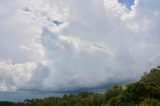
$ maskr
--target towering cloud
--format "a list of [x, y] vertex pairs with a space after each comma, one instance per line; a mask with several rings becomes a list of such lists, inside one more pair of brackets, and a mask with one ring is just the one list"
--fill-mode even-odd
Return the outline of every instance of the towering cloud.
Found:
[[46, 91], [67, 91], [85, 88], [93, 89], [91, 88], [102, 87], [114, 83], [119, 83], [131, 80], [135, 80], [146, 70], [159, 64], [160, 56], [160, 38], [158, 28], [160, 16], [160, 8], [158, 0], [150, 1], [152, 0], [135, 0], [134, 5], [129, 5], [125, 6], [117, 0], [62, 0], [64, 1], [56, 0], [0, 0], [0, 52], [0, 91]]

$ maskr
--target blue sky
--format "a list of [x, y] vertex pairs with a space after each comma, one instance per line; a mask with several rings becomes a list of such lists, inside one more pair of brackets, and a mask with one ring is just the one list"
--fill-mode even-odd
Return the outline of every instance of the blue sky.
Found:
[[[32, 1], [24, 0], [19, 1], [15, 0], [1, 0], [0, 3], [0, 76], [0, 93], [0, 98], [7, 94], [6, 99], [17, 98], [13, 100], [18, 100], [18, 97], [21, 98], [21, 93], [25, 99], [25, 97], [37, 97], [34, 95], [26, 94], [26, 92], [40, 92], [37, 96], [41, 97], [41, 92], [58, 92], [62, 93], [71, 92], [77, 92], [87, 90], [92, 90], [96, 91], [103, 90], [108, 87], [115, 84], [120, 84], [135, 81], [145, 72], [150, 70], [149, 69], [157, 66], [160, 62], [160, 38], [159, 34], [160, 32], [159, 28], [160, 20], [160, 1], [158, 0], [150, 1], [152, 0], [135, 0], [134, 6], [130, 10], [130, 6], [134, 3], [129, 0], [121, 0], [122, 5], [116, 0], [64, 0], [63, 2], [58, 0], [30, 0]], [[124, 4], [128, 6], [129, 11], [124, 8]], [[14, 94], [15, 91], [18, 94]]]
[[131, 9], [131, 6], [133, 6], [135, 1], [136, 0], [118, 0], [118, 2], [122, 3], [124, 5], [129, 9]]

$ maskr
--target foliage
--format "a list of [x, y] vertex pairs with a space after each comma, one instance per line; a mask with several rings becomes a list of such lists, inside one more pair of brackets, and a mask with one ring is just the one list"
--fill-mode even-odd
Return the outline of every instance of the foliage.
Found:
[[25, 100], [21, 103], [17, 103], [9, 102], [6, 101], [0, 102], [0, 106], [160, 106], [160, 70], [158, 69], [153, 69], [149, 72], [151, 73], [146, 73], [142, 76], [140, 80], [134, 83], [127, 84], [126, 86], [115, 86], [110, 89], [107, 90], [103, 93], [97, 93], [83, 92], [77, 95], [75, 94], [65, 95], [62, 97], [50, 97], [42, 99], [34, 99], [28, 100], [30, 99]]

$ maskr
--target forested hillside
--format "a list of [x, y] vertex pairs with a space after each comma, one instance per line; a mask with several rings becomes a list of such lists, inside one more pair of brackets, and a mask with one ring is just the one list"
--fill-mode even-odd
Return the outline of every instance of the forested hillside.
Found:
[[37, 99], [27, 100], [23, 100], [25, 101], [21, 103], [5, 102], [0, 102], [0, 106], [160, 106], [160, 70], [159, 68], [155, 68], [150, 71], [150, 73], [144, 73], [144, 74], [140, 79], [139, 81], [125, 85], [126, 86], [115, 86], [110, 89], [109, 89], [102, 93], [98, 93], [84, 92], [77, 95], [69, 94], [71, 95], [65, 95], [62, 97], [50, 97], [42, 99]]

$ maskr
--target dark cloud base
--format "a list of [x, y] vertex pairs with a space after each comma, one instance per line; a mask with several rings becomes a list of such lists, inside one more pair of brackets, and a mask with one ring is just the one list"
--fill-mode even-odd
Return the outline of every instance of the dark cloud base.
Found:
[[84, 88], [80, 88], [72, 90], [63, 90], [52, 92], [54, 91], [41, 91], [35, 90], [31, 91], [33, 90], [27, 91], [23, 91], [7, 92], [0, 92], [0, 101], [7, 101], [20, 102], [25, 100], [26, 99], [33, 99], [31, 98], [36, 99], [34, 98], [38, 99], [47, 97], [52, 96], [63, 96], [65, 94], [78, 94], [82, 92], [103, 92], [103, 91], [112, 87], [116, 85], [122, 85], [128, 83], [133, 81], [131, 81], [127, 80], [129, 81], [124, 81], [117, 83], [112, 83], [104, 85], [103, 85], [96, 87]]

